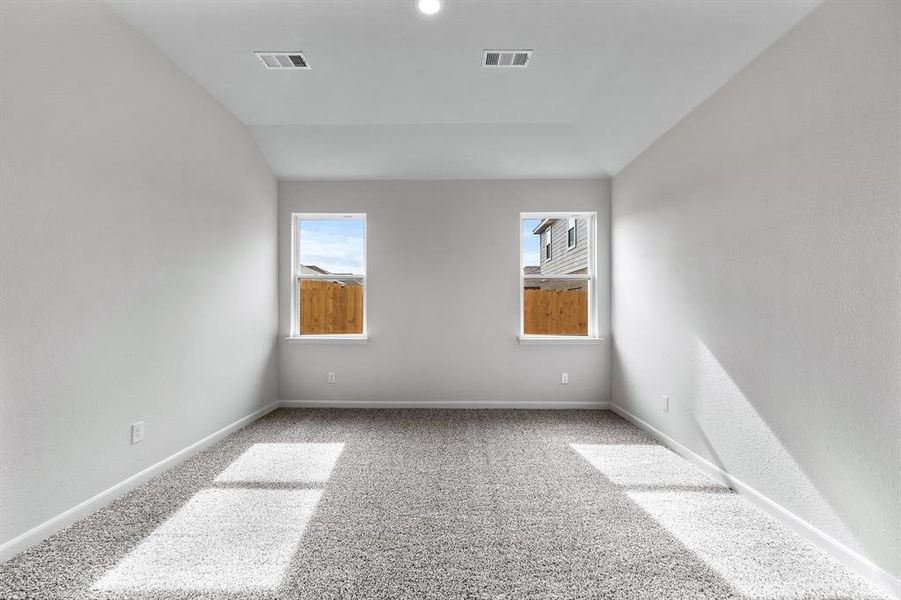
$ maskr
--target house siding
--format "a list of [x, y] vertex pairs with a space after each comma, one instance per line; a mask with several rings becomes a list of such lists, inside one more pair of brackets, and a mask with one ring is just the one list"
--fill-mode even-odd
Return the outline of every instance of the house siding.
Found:
[[[588, 219], [579, 218], [576, 223], [577, 242], [575, 248], [567, 249], [567, 239], [568, 219], [555, 219], [548, 230], [541, 235], [541, 275], [554, 275], [587, 273], [588, 259]], [[551, 233], [552, 258], [548, 261], [545, 257], [544, 248], [547, 231]]]

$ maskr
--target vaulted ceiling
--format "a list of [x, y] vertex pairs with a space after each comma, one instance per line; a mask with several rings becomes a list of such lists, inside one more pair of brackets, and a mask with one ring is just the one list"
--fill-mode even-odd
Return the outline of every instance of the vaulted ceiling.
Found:
[[[160, 2], [109, 0], [121, 16], [248, 126], [279, 178], [472, 178], [585, 177], [615, 174], [819, 4], [819, 0], [602, 0], [446, 0], [437, 16], [422, 15], [411, 0]], [[483, 48], [521, 48], [535, 51], [527, 69], [483, 69], [480, 64]], [[267, 70], [253, 53], [259, 50], [302, 50], [313, 68], [309, 70]]]

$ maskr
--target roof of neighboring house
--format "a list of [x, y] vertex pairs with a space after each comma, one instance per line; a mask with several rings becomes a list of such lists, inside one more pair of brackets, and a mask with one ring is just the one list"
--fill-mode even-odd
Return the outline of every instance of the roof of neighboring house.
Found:
[[548, 219], [543, 219], [532, 231], [533, 234], [539, 234], [544, 232], [551, 224], [558, 219], [553, 218]]
[[[524, 289], [533, 289], [541, 287], [541, 281], [537, 279], [525, 279], [523, 282]], [[541, 275], [541, 267], [528, 265], [529, 266], [524, 266], [523, 270], [525, 275]]]
[[314, 274], [321, 274], [325, 275], [332, 274], [328, 271], [315, 265], [305, 265], [301, 265], [301, 273], [313, 275]]
[[315, 265], [305, 265], [301, 265], [301, 275], [331, 275], [337, 277], [351, 277], [355, 274], [348, 272], [331, 272]]

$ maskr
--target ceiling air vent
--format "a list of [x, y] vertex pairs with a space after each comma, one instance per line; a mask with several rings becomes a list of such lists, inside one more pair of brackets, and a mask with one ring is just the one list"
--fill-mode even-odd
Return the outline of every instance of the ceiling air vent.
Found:
[[310, 66], [302, 52], [254, 52], [267, 69], [310, 69]]
[[532, 50], [483, 50], [482, 66], [485, 68], [527, 68], [531, 58]]

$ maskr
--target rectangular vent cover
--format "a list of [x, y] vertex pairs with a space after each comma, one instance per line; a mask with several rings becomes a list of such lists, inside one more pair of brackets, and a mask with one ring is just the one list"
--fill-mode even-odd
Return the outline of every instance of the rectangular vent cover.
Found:
[[302, 52], [298, 51], [294, 52], [254, 52], [267, 69], [310, 69], [310, 66]]
[[482, 65], [485, 68], [527, 68], [531, 58], [532, 50], [483, 50]]

